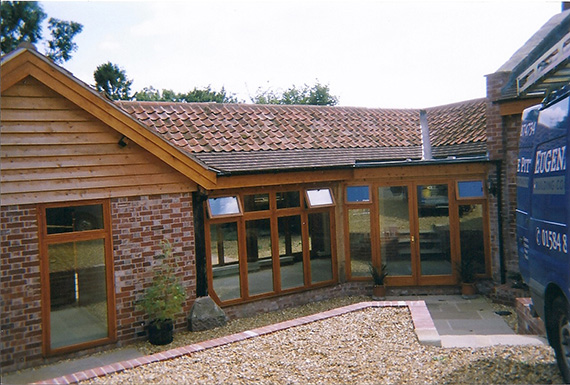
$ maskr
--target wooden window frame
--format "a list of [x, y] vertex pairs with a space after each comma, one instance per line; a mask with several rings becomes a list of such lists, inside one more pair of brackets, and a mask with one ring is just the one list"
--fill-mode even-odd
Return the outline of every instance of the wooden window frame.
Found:
[[[304, 193], [305, 197], [306, 204], [308, 209], [317, 209], [331, 207], [335, 207], [336, 205], [335, 198], [331, 187], [317, 187], [315, 188], [308, 188], [304, 189], [305, 195]], [[331, 199], [331, 203], [321, 204], [313, 204], [311, 201], [309, 194], [310, 191], [320, 191], [323, 190], [327, 190], [329, 193]]]
[[[455, 197], [457, 201], [478, 200], [487, 199], [487, 196], [485, 187], [486, 185], [484, 180], [482, 179], [456, 179], [455, 182], [455, 188], [456, 192]], [[461, 182], [481, 182], [482, 190], [482, 196], [476, 196], [462, 197], [460, 196], [459, 187], [459, 183], [463, 183]]]
[[[264, 193], [269, 193], [270, 205], [270, 210], [244, 212], [239, 215], [218, 216], [214, 218], [207, 216], [205, 222], [206, 265], [208, 284], [211, 289], [209, 293], [216, 302], [222, 306], [228, 306], [245, 303], [264, 298], [270, 298], [293, 292], [300, 292], [330, 285], [338, 282], [337, 245], [335, 241], [336, 229], [335, 201], [332, 188], [326, 187], [330, 192], [333, 204], [309, 207], [306, 190], [323, 189], [323, 187], [310, 187], [299, 186], [295, 188], [288, 186], [286, 188], [280, 187], [259, 190], [249, 189], [225, 191], [221, 194], [217, 194], [213, 197], [220, 197], [233, 195], [237, 197], [239, 205], [244, 195], [248, 195]], [[210, 230], [212, 224], [233, 223], [237, 224], [240, 286], [240, 298], [225, 301], [221, 301], [213, 289], [213, 266], [211, 258], [211, 243], [212, 237]], [[269, 218], [271, 227], [271, 239], [273, 262], [274, 288], [272, 292], [253, 295], [249, 294], [249, 286], [247, 266], [246, 221]], [[280, 264], [279, 258], [275, 258], [279, 253], [278, 219], [282, 217], [295, 216], [300, 216], [301, 224], [302, 248], [303, 252], [304, 282], [302, 286], [286, 289], [282, 288]], [[332, 279], [327, 281], [311, 283], [309, 252], [308, 214], [328, 211], [329, 215], [329, 227], [331, 242]], [[277, 208], [277, 193], [299, 192], [299, 207]], [[209, 204], [204, 204], [204, 212], [209, 214]]]
[[[345, 195], [345, 204], [352, 205], [363, 205], [372, 204], [372, 200], [373, 198], [371, 192], [371, 186], [370, 184], [366, 184], [362, 184], [346, 185], [344, 189]], [[368, 189], [368, 198], [370, 198], [366, 201], [349, 201], [348, 198], [348, 188], [350, 188], [351, 187], [367, 187]]]
[[[39, 232], [40, 261], [42, 328], [42, 352], [44, 356], [51, 356], [85, 349], [97, 346], [117, 342], [116, 310], [112, 234], [110, 200], [89, 200], [85, 201], [43, 204], [38, 204], [37, 209]], [[100, 339], [53, 349], [51, 347], [51, 301], [48, 252], [48, 245], [104, 239], [105, 255], [105, 266], [108, 336]], [[51, 208], [85, 206], [102, 204], [103, 214], [103, 228], [99, 229], [50, 234], [47, 233], [47, 227], [46, 210]]]
[[[241, 201], [241, 197], [237, 194], [227, 194], [229, 195], [224, 195], [208, 197], [207, 202], [207, 207], [208, 217], [212, 219], [221, 219], [226, 218], [239, 217], [243, 215], [243, 207]], [[235, 198], [238, 208], [238, 213], [225, 214], [219, 215], [214, 215], [211, 208], [210, 201], [212, 199], [219, 199], [222, 198]]]

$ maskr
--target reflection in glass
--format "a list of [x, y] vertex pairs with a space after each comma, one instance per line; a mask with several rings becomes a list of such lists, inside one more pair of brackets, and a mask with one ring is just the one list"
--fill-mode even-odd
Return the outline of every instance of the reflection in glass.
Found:
[[408, 190], [406, 186], [393, 186], [391, 187], [379, 187], [379, 212], [381, 243], [381, 254], [382, 262], [386, 264], [387, 270], [390, 276], [408, 276], [412, 275], [410, 235], [408, 201]]
[[348, 209], [349, 243], [350, 249], [350, 260], [351, 276], [356, 277], [369, 276], [369, 265], [371, 262], [371, 240], [370, 217], [370, 209], [366, 208], [367, 209]]
[[282, 290], [304, 286], [303, 251], [302, 240], [301, 219], [299, 215], [291, 216], [278, 218], [279, 251], [281, 282], [281, 286]]
[[237, 228], [237, 222], [229, 222], [231, 223], [215, 224], [210, 225], [210, 234], [211, 240], [210, 244], [213, 279], [213, 288], [220, 300], [225, 301], [241, 297], [240, 288], [239, 263]]
[[246, 221], [246, 237], [247, 255], [248, 275], [249, 295], [251, 296], [271, 292], [273, 291], [273, 271], [271, 242], [270, 219]]
[[307, 194], [309, 206], [314, 207], [319, 206], [332, 205], [333, 201], [330, 189], [326, 188], [325, 189], [307, 190]]
[[243, 199], [244, 203], [244, 211], [247, 212], [269, 210], [270, 207], [269, 202], [269, 194], [259, 194], [245, 195]]
[[313, 213], [308, 215], [308, 225], [309, 237], [311, 272], [311, 282], [314, 283], [332, 280], [333, 277], [332, 268], [331, 241], [329, 212], [323, 212], [321, 213]]
[[276, 201], [278, 209], [291, 208], [300, 207], [300, 196], [299, 191], [289, 191], [285, 192], [276, 192]]
[[421, 270], [421, 275], [452, 275], [449, 222], [448, 188], [446, 184], [441, 185], [430, 185], [418, 186], [418, 193], [417, 197], [418, 203], [419, 235], [420, 256]]
[[55, 244], [48, 245], [51, 313], [50, 311], [50, 327], [51, 349], [59, 348], [105, 338], [108, 336], [108, 327], [107, 300], [105, 266], [105, 245], [103, 239]]
[[101, 204], [94, 205], [74, 206], [46, 208], [46, 214], [47, 234], [53, 234], [77, 231], [84, 231], [98, 229], [103, 229], [103, 208]]
[[468, 258], [474, 261], [474, 267], [477, 274], [485, 274], [485, 254], [484, 243], [483, 220], [483, 207], [480, 203], [475, 205], [459, 205], [460, 229], [460, 238], [461, 258], [463, 259]]
[[239, 214], [240, 212], [238, 201], [236, 196], [232, 196], [230, 197], [226, 197], [212, 198], [208, 199], [210, 210], [212, 217], [230, 215]]
[[369, 187], [367, 186], [348, 186], [347, 189], [347, 202], [368, 202], [370, 201], [369, 192]]

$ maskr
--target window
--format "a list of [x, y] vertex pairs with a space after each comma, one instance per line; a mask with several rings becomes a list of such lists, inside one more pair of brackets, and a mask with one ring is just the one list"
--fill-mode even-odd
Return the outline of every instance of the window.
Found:
[[107, 201], [87, 205], [43, 206], [39, 207], [42, 256], [42, 270], [44, 270], [42, 286], [49, 294], [42, 304], [43, 310], [44, 353], [51, 354], [65, 349], [73, 350], [75, 346], [95, 345], [109, 342], [115, 338], [115, 325], [112, 250], [110, 231], [110, 209]]
[[474, 181], [457, 181], [457, 199], [484, 198], [484, 185], [482, 180], [478, 180]]
[[241, 211], [239, 203], [237, 196], [230, 196], [226, 197], [222, 197], [212, 198], [208, 199], [208, 205], [210, 216], [211, 218], [218, 217], [237, 215], [241, 215]]
[[[207, 261], [212, 296], [223, 304], [233, 304], [256, 298], [269, 296], [331, 283], [337, 278], [335, 267], [333, 226], [334, 214], [334, 201], [329, 187], [319, 190], [313, 189], [306, 191], [316, 209], [308, 208], [303, 202], [302, 190], [280, 191], [276, 189], [268, 192], [245, 191], [232, 196], [226, 196], [226, 202], [219, 202], [220, 198], [211, 198], [207, 204], [212, 215], [206, 219]], [[235, 214], [243, 202], [243, 213]]]
[[325, 189], [320, 189], [306, 190], [307, 199], [307, 203], [310, 208], [317, 207], [328, 206], [332, 206], [334, 203], [330, 188], [323, 188]]
[[367, 186], [348, 186], [346, 190], [347, 196], [347, 202], [351, 203], [362, 202], [369, 202], [370, 198], [369, 187]]

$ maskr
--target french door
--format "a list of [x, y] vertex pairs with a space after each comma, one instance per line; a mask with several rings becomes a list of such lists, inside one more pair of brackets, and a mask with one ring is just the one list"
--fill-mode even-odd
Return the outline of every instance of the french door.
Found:
[[378, 187], [378, 206], [381, 254], [382, 263], [386, 264], [389, 275], [390, 284], [405, 285], [453, 284], [456, 280], [454, 276], [453, 242], [454, 236], [452, 228], [450, 215], [453, 211], [450, 207], [450, 187], [449, 183], [433, 184], [414, 183]]

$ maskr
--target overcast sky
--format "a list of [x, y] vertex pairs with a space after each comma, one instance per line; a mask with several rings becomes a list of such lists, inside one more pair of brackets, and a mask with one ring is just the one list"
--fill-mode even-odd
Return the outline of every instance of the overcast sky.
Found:
[[85, 83], [94, 84], [93, 73], [97, 66], [109, 61], [120, 66], [133, 81], [132, 92], [148, 86], [182, 92], [211, 85], [216, 91], [222, 87], [246, 102], [260, 89], [284, 90], [292, 86], [314, 85], [316, 81], [329, 85], [332, 94], [339, 97], [340, 105], [381, 108], [426, 108], [485, 96], [485, 75], [494, 72], [545, 23], [562, 8], [560, 1], [449, 1], [433, 2], [421, 1], [299, 0], [220, 1], [212, 0], [166, 1], [90, 1], [42, 2], [45, 12], [51, 17], [79, 22], [85, 27], [76, 40], [79, 47], [73, 59], [62, 65]]

